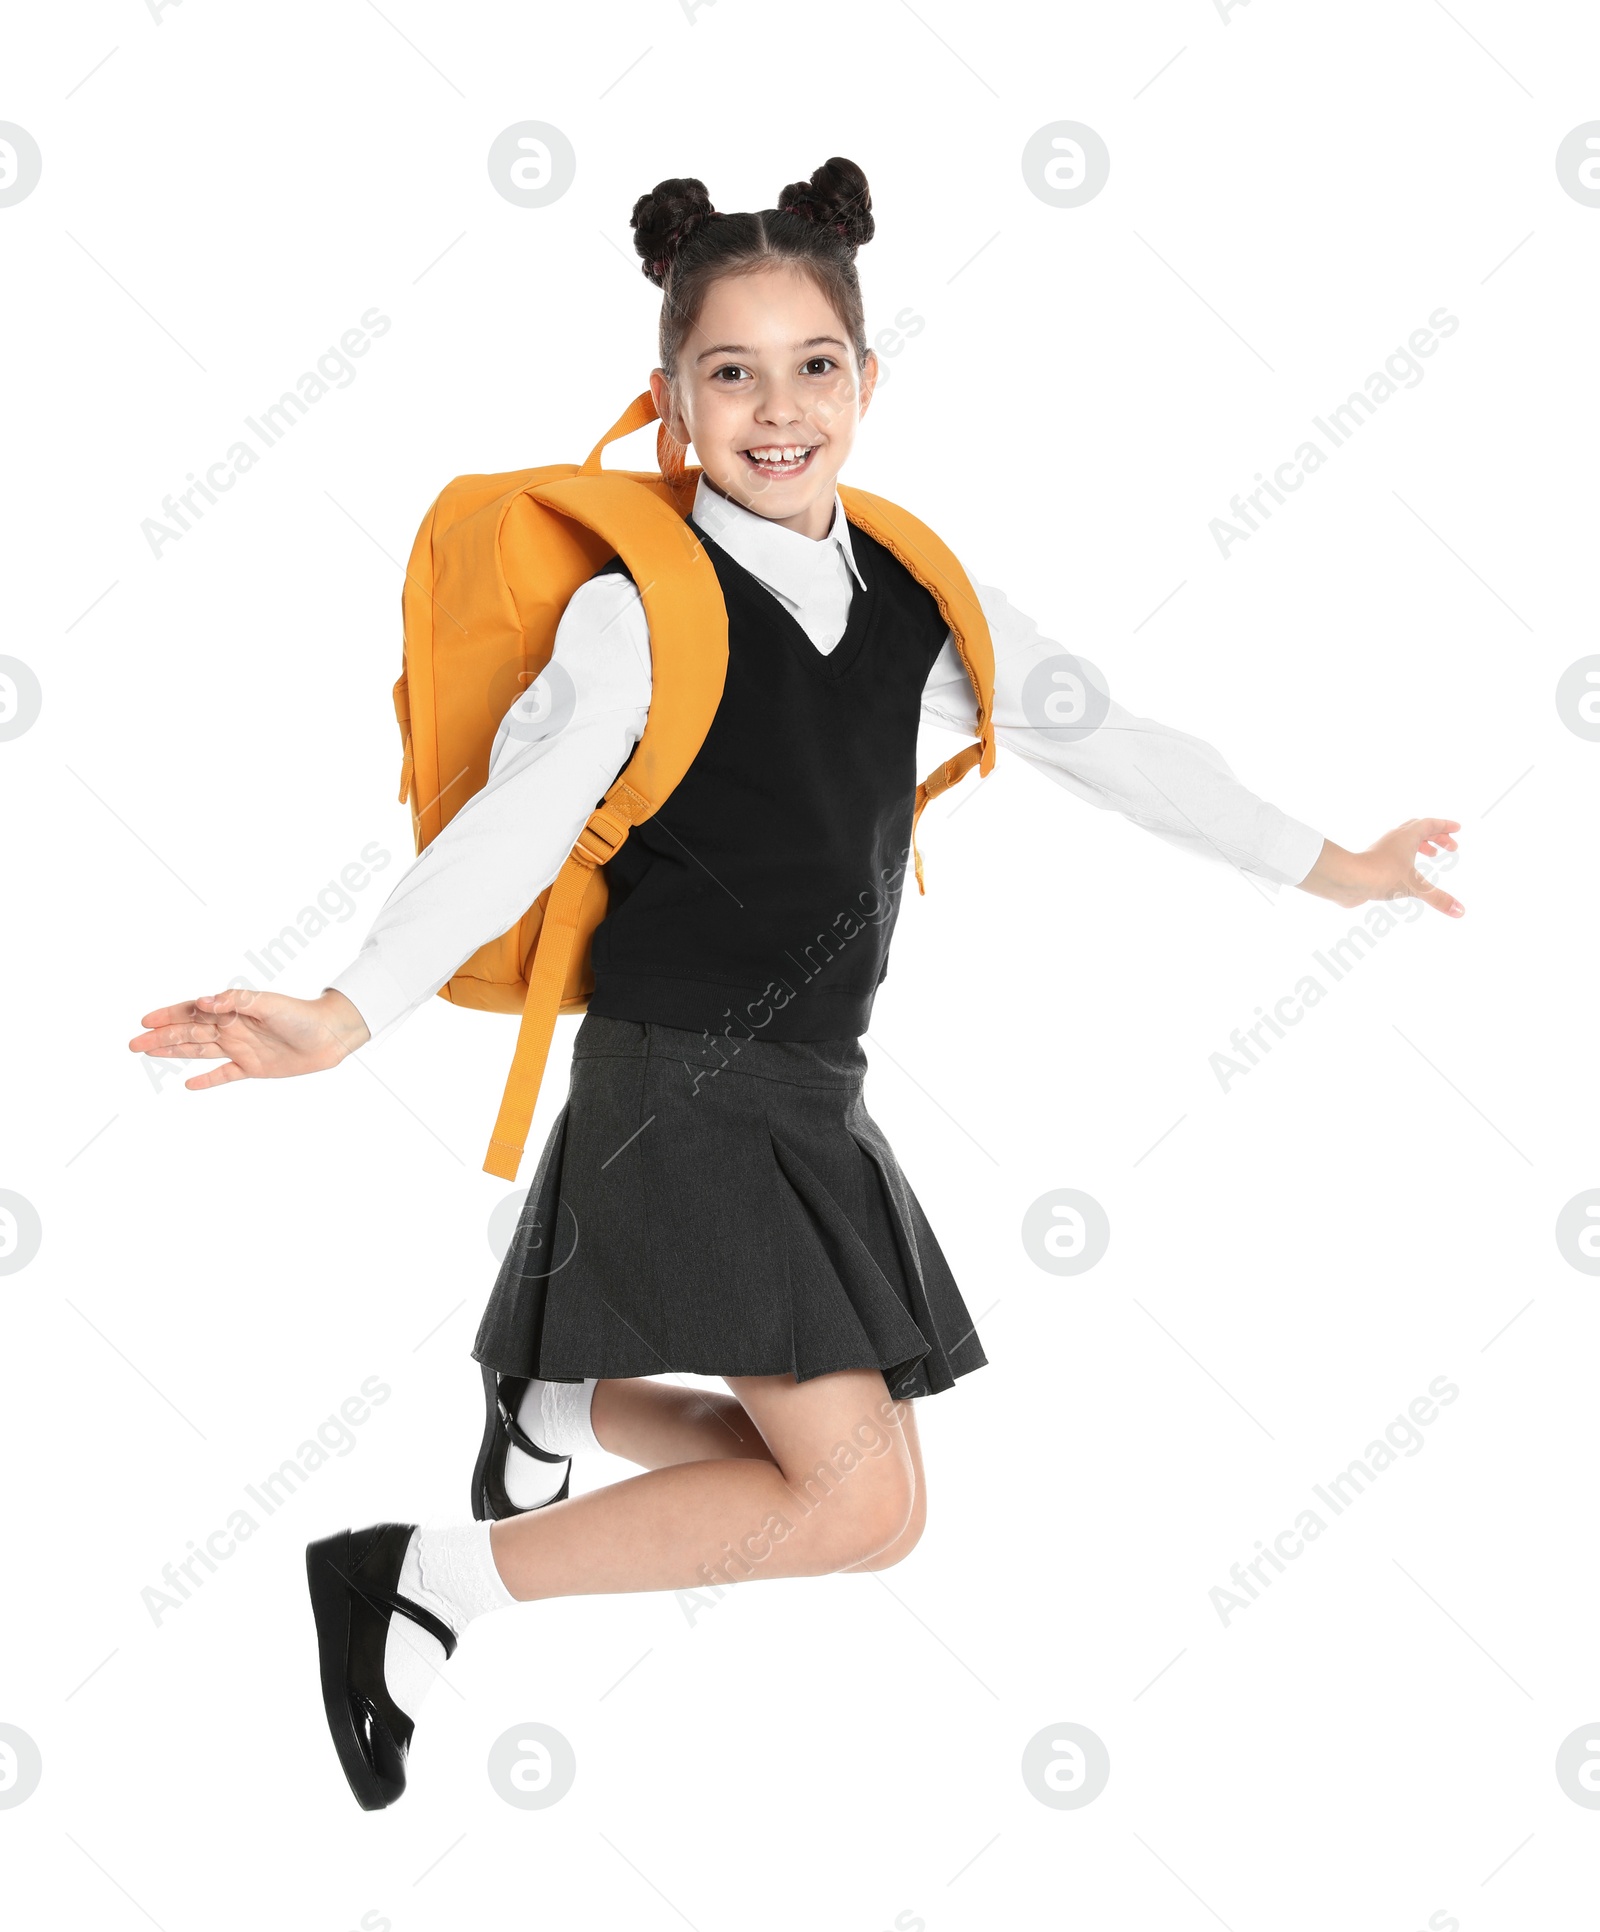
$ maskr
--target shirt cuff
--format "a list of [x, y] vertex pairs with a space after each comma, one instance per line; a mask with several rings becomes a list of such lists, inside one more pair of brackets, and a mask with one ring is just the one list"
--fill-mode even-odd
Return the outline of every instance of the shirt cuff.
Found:
[[1308, 824], [1286, 816], [1277, 832], [1269, 841], [1262, 855], [1263, 862], [1281, 882], [1290, 885], [1299, 885], [1317, 862], [1325, 836]]
[[370, 1045], [395, 1027], [419, 1004], [395, 979], [373, 948], [364, 950], [322, 990], [338, 990], [355, 1005], [368, 1029]]

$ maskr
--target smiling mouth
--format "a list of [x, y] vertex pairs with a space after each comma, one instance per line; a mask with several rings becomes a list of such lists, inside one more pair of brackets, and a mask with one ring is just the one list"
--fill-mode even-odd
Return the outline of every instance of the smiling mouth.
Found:
[[783, 477], [797, 475], [806, 470], [818, 446], [788, 445], [773, 444], [753, 446], [740, 452], [743, 462], [756, 473], [766, 477]]

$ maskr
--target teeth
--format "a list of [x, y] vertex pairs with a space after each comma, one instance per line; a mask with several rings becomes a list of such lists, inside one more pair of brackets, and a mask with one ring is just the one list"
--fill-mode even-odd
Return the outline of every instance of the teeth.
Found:
[[746, 452], [755, 461], [765, 463], [776, 463], [795, 464], [804, 460], [810, 454], [810, 446], [802, 448], [784, 448], [752, 449]]

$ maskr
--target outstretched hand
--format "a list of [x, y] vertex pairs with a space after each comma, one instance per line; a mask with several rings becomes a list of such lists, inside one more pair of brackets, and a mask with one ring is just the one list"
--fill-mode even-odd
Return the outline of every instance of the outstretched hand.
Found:
[[1454, 833], [1460, 829], [1459, 822], [1435, 818], [1420, 818], [1405, 822], [1360, 853], [1350, 852], [1326, 840], [1316, 863], [1300, 884], [1300, 888], [1349, 908], [1371, 901], [1417, 897], [1448, 916], [1461, 917], [1466, 909], [1448, 890], [1431, 883], [1415, 868], [1417, 855], [1436, 856], [1440, 850], [1457, 851]]
[[331, 988], [314, 1001], [268, 992], [232, 989], [152, 1011], [141, 1018], [145, 1031], [128, 1042], [131, 1051], [155, 1056], [216, 1060], [224, 1063], [184, 1082], [186, 1089], [199, 1090], [246, 1078], [280, 1078], [322, 1070], [338, 1064], [370, 1036], [358, 1010], [346, 996]]

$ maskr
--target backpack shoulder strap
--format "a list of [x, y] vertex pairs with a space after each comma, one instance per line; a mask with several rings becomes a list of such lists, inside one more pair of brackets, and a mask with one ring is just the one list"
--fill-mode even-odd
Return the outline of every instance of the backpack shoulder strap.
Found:
[[702, 545], [670, 502], [625, 475], [595, 469], [529, 487], [538, 503], [589, 528], [615, 547], [620, 565], [638, 586], [649, 626], [652, 673], [652, 696], [644, 729], [631, 758], [586, 822], [550, 890], [533, 959], [516, 1049], [483, 1170], [507, 1180], [516, 1180], [586, 898], [597, 869], [615, 855], [633, 827], [653, 815], [676, 788], [698, 752], [721, 700], [727, 669], [727, 616], [718, 579]]
[[928, 800], [959, 782], [975, 764], [985, 777], [994, 764], [995, 745], [992, 715], [994, 671], [992, 639], [979, 600], [959, 560], [927, 525], [890, 500], [841, 484], [839, 494], [849, 520], [890, 551], [935, 598], [971, 681], [976, 699], [976, 741], [935, 769], [916, 789], [912, 834], [914, 865], [919, 891], [925, 891], [922, 862], [916, 844], [916, 824]]
[[646, 725], [630, 761], [590, 821], [608, 808], [623, 821], [615, 850], [631, 827], [653, 814], [677, 786], [698, 752], [721, 699], [727, 670], [727, 618], [719, 581], [701, 542], [670, 502], [625, 475], [596, 471], [542, 484], [530, 491], [542, 504], [582, 524], [611, 543], [640, 593], [651, 635], [652, 697]]

